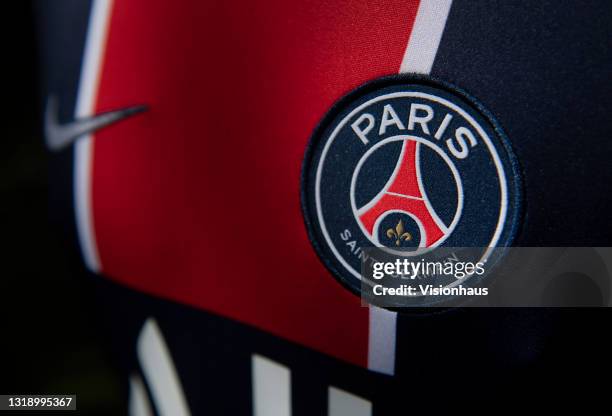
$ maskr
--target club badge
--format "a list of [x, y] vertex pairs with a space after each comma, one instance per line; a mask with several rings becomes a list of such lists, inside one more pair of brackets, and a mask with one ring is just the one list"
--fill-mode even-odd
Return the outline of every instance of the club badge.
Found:
[[302, 208], [310, 238], [319, 256], [337, 279], [356, 293], [360, 291], [360, 273], [364, 247], [386, 247], [392, 250], [419, 249], [420, 253], [440, 247], [483, 247], [475, 261], [486, 260], [486, 247], [510, 246], [520, 218], [521, 186], [519, 169], [508, 142], [496, 121], [480, 104], [463, 92], [451, 86], [426, 78], [411, 76], [398, 76], [373, 81], [348, 94], [331, 109], [314, 132], [305, 156], [302, 175]]

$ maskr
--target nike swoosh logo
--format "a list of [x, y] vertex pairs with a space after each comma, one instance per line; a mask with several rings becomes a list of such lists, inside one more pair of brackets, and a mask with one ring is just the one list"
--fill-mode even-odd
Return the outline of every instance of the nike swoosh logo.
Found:
[[89, 117], [80, 118], [60, 125], [58, 118], [58, 99], [54, 96], [50, 96], [47, 100], [44, 123], [44, 131], [47, 147], [52, 151], [59, 151], [73, 143], [77, 139], [82, 136], [93, 132], [124, 119], [147, 110], [147, 107], [140, 105], [103, 113]]

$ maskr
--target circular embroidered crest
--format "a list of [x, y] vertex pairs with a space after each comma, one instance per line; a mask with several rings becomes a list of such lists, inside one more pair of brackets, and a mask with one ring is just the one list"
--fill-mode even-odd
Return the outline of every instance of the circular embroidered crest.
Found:
[[319, 256], [337, 279], [356, 293], [360, 292], [363, 248], [372, 246], [406, 250], [421, 248], [420, 253], [439, 247], [483, 247], [476, 261], [487, 260], [487, 248], [511, 245], [520, 216], [521, 187], [519, 170], [511, 149], [498, 125], [491, 115], [464, 92], [446, 84], [423, 77], [399, 76], [376, 80], [356, 89], [338, 102], [328, 113], [314, 132], [307, 150], [302, 171], [302, 208], [310, 238]]

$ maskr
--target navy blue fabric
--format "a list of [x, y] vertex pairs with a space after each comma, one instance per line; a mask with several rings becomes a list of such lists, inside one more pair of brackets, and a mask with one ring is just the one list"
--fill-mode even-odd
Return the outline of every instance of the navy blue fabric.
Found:
[[[60, 122], [72, 120], [75, 113], [78, 88], [91, 7], [91, 0], [57, 0], [51, 1], [39, 0], [34, 2], [34, 16], [37, 30], [39, 61], [41, 69], [39, 73], [40, 81], [40, 115], [44, 114], [44, 107], [49, 96], [53, 95], [58, 97]], [[72, 146], [59, 152], [53, 153], [49, 159], [49, 193], [51, 214], [50, 218], [59, 233], [63, 235], [66, 246], [73, 255], [74, 267], [82, 268], [75, 221], [73, 198], [73, 167], [74, 151]]]
[[[327, 415], [327, 387], [333, 386], [372, 401], [374, 416], [406, 414], [421, 411], [437, 413], [488, 408], [493, 414], [503, 410], [520, 412], [529, 401], [531, 410], [550, 411], [567, 407], [568, 403], [559, 397], [576, 399], [586, 394], [598, 401], [597, 385], [591, 377], [604, 371], [611, 345], [601, 326], [601, 310], [581, 310], [513, 309], [467, 309], [428, 315], [401, 315], [398, 323], [397, 372], [394, 378], [354, 366], [231, 320], [134, 291], [100, 277], [94, 277], [100, 297], [101, 311], [106, 318], [118, 356], [122, 356], [127, 372], [140, 371], [135, 348], [138, 336], [147, 317], [155, 318], [167, 344], [192, 415], [250, 415], [252, 411], [251, 356], [258, 354], [290, 368], [291, 374], [292, 414], [296, 416]], [[542, 322], [547, 322], [546, 331], [542, 330]]]
[[59, 120], [71, 120], [74, 115], [79, 81], [91, 5], [91, 1], [85, 0], [57, 0], [50, 2], [44, 0], [34, 1], [34, 11], [36, 23], [38, 40], [39, 61], [42, 68], [41, 74], [41, 104], [45, 102], [48, 94], [56, 95], [60, 104], [59, 109]]
[[453, 4], [431, 74], [459, 86], [475, 97], [494, 114], [509, 138], [524, 173], [526, 217], [517, 245], [530, 246], [612, 245], [612, 168], [612, 92], [610, 80], [612, 69], [610, 51], [612, 8], [607, 1], [566, 2], [562, 1], [503, 1], [487, 2], [456, 0]]

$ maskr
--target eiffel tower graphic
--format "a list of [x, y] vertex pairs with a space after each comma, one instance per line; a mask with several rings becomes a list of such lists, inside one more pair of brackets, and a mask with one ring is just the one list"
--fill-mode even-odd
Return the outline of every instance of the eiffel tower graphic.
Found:
[[399, 160], [391, 177], [381, 192], [367, 204], [359, 209], [357, 213], [359, 221], [372, 237], [375, 233], [374, 228], [378, 220], [390, 212], [404, 212], [411, 215], [419, 223], [422, 233], [420, 240], [425, 242], [425, 247], [430, 247], [445, 236], [448, 231], [447, 227], [442, 223], [425, 201], [424, 194], [420, 186], [417, 160], [419, 143], [412, 140], [405, 140], [402, 147], [402, 151]]

